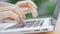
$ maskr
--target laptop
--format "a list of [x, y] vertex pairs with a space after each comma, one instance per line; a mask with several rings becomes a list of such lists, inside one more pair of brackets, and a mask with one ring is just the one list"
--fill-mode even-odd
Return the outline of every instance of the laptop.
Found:
[[[59, 0], [49, 0], [54, 3], [51, 4], [53, 5], [50, 6], [50, 4], [48, 3], [44, 2], [46, 3], [42, 3], [40, 8], [38, 8], [38, 12], [39, 16], [38, 17], [34, 19], [32, 18], [28, 18], [25, 20], [27, 24], [25, 25], [27, 26], [21, 27], [20, 25], [19, 23], [18, 25], [16, 21], [9, 21], [7, 24], [7, 22], [5, 23], [1, 23], [0, 26], [0, 34], [15, 34], [28, 33], [35, 33], [42, 32], [40, 33], [45, 32], [49, 32], [54, 31], [57, 19], [59, 15]], [[48, 9], [47, 4], [49, 4], [49, 5], [51, 9], [51, 7], [52, 6], [55, 8], [52, 10], [52, 14], [49, 8], [48, 10], [47, 7]], [[38, 5], [38, 4], [37, 3], [37, 5]], [[45, 11], [45, 12], [44, 13], [44, 11]], [[50, 11], [50, 12], [49, 13], [49, 11]], [[11, 25], [8, 25], [9, 24]]]

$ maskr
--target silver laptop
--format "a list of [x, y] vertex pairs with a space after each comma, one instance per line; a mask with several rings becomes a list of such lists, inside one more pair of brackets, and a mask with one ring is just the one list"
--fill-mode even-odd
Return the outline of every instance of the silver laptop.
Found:
[[[51, 9], [51, 6], [54, 6], [54, 9], [52, 10], [52, 14], [50, 10], [50, 13], [47, 6], [47, 3], [42, 3], [41, 6], [38, 11], [39, 16], [38, 17], [34, 19], [30, 18], [28, 18], [25, 20], [27, 24], [25, 25], [27, 26], [21, 27], [19, 23], [18, 25], [16, 21], [10, 21], [5, 23], [1, 23], [0, 26], [0, 34], [14, 34], [27, 33], [31, 33], [44, 32], [49, 32], [54, 31], [56, 23], [59, 13], [59, 0], [58, 1], [56, 0], [50, 0], [54, 3], [51, 4], [55, 4], [50, 6]], [[38, 4], [37, 3], [37, 5], [38, 5]], [[49, 3], [49, 5], [50, 5], [50, 4]], [[8, 25], [9, 24], [11, 25]]]

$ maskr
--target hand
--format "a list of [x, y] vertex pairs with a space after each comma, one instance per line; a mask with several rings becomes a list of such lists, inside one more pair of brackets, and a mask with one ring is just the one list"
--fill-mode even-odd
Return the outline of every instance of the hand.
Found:
[[20, 1], [15, 4], [22, 9], [24, 14], [31, 13], [32, 13], [32, 17], [35, 18], [38, 16], [37, 9], [37, 7], [35, 3], [30, 0], [26, 0], [24, 1]]
[[0, 20], [4, 19], [5, 18], [11, 18], [15, 19], [15, 20], [23, 25], [25, 25], [25, 22], [23, 16], [24, 18], [24, 14], [23, 14], [21, 9], [16, 6], [12, 4], [0, 2], [0, 16], [3, 16], [1, 17], [0, 17], [1, 19]]

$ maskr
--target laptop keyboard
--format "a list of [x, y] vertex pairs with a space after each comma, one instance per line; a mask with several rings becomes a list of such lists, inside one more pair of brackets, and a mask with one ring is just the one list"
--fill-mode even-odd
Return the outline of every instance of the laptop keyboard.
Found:
[[49, 20], [51, 19], [36, 19], [32, 21], [30, 21], [32, 20], [28, 21], [29, 23], [24, 27], [40, 27], [45, 26], [49, 26], [50, 22]]
[[[25, 28], [36, 27], [46, 27], [51, 26], [55, 26], [55, 23], [53, 23], [52, 19], [48, 18], [44, 18], [40, 19], [36, 19], [26, 20], [26, 26], [22, 27], [20, 25], [20, 24], [12, 26], [6, 29], [6, 30], [9, 29], [15, 29], [20, 28]], [[9, 21], [9, 23], [10, 23], [10, 22]]]

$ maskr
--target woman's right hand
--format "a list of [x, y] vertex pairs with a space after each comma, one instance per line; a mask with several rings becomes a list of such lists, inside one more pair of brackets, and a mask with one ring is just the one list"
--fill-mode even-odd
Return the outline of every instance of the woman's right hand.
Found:
[[[17, 7], [18, 7], [12, 4], [9, 4], [9, 3], [0, 2], [0, 12], [2, 12], [3, 13], [3, 15], [2, 14], [0, 16], [4, 16], [2, 19], [0, 19], [1, 21], [3, 18], [8, 18], [9, 17], [9, 18], [12, 18], [15, 19], [18, 22], [22, 24], [22, 26], [25, 25], [26, 23], [23, 17], [24, 17], [24, 14], [22, 13], [22, 10]], [[0, 17], [1, 18], [1, 17]]]

